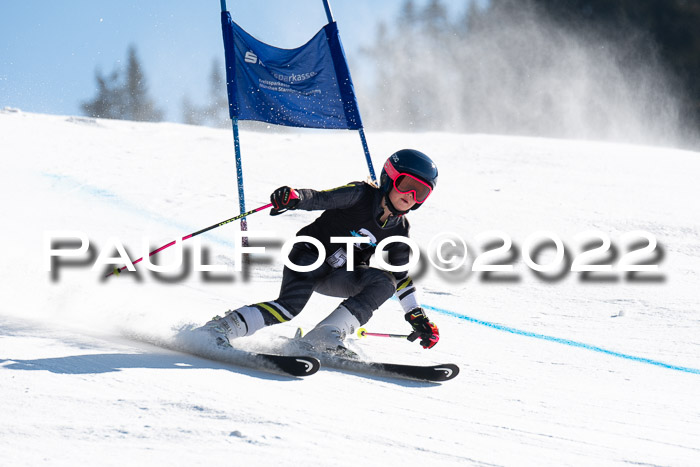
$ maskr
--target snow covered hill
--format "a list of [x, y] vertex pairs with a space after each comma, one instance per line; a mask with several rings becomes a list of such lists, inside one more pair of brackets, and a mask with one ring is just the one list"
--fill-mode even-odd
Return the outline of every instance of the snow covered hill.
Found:
[[[103, 268], [90, 269], [97, 256], [119, 241], [135, 260], [147, 251], [239, 213], [231, 132], [173, 124], [151, 124], [31, 114], [6, 109], [0, 112], [0, 149], [2, 153], [0, 333], [0, 464], [7, 465], [393, 465], [700, 465], [700, 219], [697, 208], [700, 153], [661, 148], [516, 137], [430, 133], [367, 133], [376, 169], [395, 149], [417, 147], [435, 159], [440, 171], [439, 186], [424, 207], [410, 214], [413, 238], [422, 246], [421, 262], [412, 272], [430, 316], [440, 327], [442, 341], [430, 352], [404, 341], [378, 338], [351, 341], [367, 359], [428, 363], [455, 362], [463, 369], [456, 379], [441, 385], [411, 382], [326, 369], [307, 379], [289, 378], [167, 351], [138, 341], [135, 337], [169, 338], [185, 324], [199, 324], [231, 308], [276, 297], [281, 273], [280, 245], [319, 213], [291, 212], [274, 218], [260, 212], [248, 218], [250, 231], [275, 231], [275, 240], [256, 240], [267, 252], [255, 255], [247, 272], [236, 273], [235, 222], [200, 236], [204, 263], [226, 267], [226, 271], [208, 274], [184, 268], [173, 273], [150, 273], [137, 264], [137, 272], [103, 279]], [[247, 208], [264, 205], [273, 189], [281, 185], [325, 189], [368, 177], [358, 135], [352, 132], [243, 132], [241, 136]], [[299, 318], [235, 343], [242, 348], [267, 348], [299, 327], [309, 329], [335, 307], [337, 300], [316, 295]], [[448, 231], [468, 245], [468, 261], [455, 271], [442, 272], [427, 261], [429, 243]], [[90, 251], [47, 272], [49, 241], [56, 231], [82, 232], [89, 239]], [[398, 303], [392, 300], [377, 311], [367, 330], [402, 333], [408, 330]], [[581, 263], [611, 265], [610, 272], [570, 272], [572, 262], [608, 239], [611, 249]], [[632, 273], [619, 268], [641, 248], [633, 264], [657, 265], [659, 271]], [[478, 263], [513, 265], [512, 272], [485, 273], [472, 271]], [[552, 243], [537, 240], [559, 238], [566, 253], [559, 262]], [[175, 247], [161, 253], [162, 265], [177, 259]], [[508, 252], [483, 253], [502, 246], [504, 237], [513, 243]], [[554, 271], [537, 273], [536, 267], [552, 263]], [[458, 260], [461, 249], [442, 252]]]

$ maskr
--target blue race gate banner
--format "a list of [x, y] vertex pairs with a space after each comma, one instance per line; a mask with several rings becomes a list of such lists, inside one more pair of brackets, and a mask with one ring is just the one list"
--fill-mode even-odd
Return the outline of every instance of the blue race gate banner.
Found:
[[362, 124], [352, 82], [336, 24], [331, 22], [325, 26], [306, 44], [296, 49], [281, 49], [262, 43], [241, 29], [232, 19], [228, 11], [222, 11], [221, 16], [225, 52], [226, 74], [230, 117], [242, 120], [254, 120], [287, 126], [330, 129], [362, 129]]

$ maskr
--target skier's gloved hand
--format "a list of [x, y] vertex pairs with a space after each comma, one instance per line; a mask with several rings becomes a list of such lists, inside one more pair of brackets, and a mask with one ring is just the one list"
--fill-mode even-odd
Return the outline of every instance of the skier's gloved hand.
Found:
[[294, 209], [299, 202], [300, 199], [298, 193], [293, 189], [287, 186], [284, 186], [277, 189], [271, 194], [270, 199], [273, 206], [270, 215], [275, 216], [283, 213], [288, 210]]
[[424, 349], [429, 349], [436, 345], [439, 340], [439, 331], [436, 325], [429, 320], [421, 308], [416, 308], [406, 314], [405, 319], [412, 325], [414, 332], [408, 336], [408, 340], [412, 342], [416, 340], [420, 337], [421, 339], [420, 343]]

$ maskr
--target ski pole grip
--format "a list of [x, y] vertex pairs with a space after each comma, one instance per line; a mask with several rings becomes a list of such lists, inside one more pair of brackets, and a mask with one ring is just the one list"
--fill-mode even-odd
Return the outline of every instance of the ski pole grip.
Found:
[[413, 342], [419, 338], [421, 334], [419, 331], [415, 331], [413, 332], [407, 336], [407, 340], [411, 342]]

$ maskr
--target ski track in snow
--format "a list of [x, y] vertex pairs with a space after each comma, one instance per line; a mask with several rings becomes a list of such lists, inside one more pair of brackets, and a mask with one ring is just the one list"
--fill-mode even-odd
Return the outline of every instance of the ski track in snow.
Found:
[[[13, 465], [137, 464], [209, 465], [214, 462], [253, 465], [385, 465], [399, 459], [406, 465], [697, 465], [700, 461], [700, 366], [697, 276], [700, 271], [699, 221], [686, 201], [699, 195], [694, 174], [700, 173], [700, 154], [661, 148], [495, 136], [427, 134], [367, 134], [376, 164], [399, 147], [417, 147], [434, 156], [441, 169], [440, 183], [427, 208], [411, 213], [412, 235], [424, 246], [431, 238], [437, 218], [442, 229], [463, 234], [474, 252], [477, 233], [496, 228], [509, 233], [516, 244], [534, 230], [549, 229], [566, 238], [593, 227], [615, 235], [638, 228], [654, 233], [665, 250], [662, 281], [634, 283], [621, 279], [583, 283], [572, 273], [559, 281], [540, 281], [516, 259], [516, 282], [487, 282], [470, 273], [452, 279], [431, 271], [415, 274], [430, 316], [440, 326], [442, 341], [431, 352], [398, 340], [351, 340], [351, 345], [370, 359], [404, 362], [456, 362], [463, 370], [455, 380], [439, 385], [326, 369], [307, 379], [290, 378], [161, 349], [128, 337], [171, 339], [176, 330], [243, 304], [274, 298], [282, 271], [273, 245], [270, 258], [253, 263], [247, 277], [231, 272], [209, 280], [195, 273], [167, 281], [145, 271], [104, 280], [87, 266], [63, 268], [54, 280], [44, 269], [44, 231], [83, 230], [97, 247], [116, 235], [130, 251], [141, 251], [142, 237], [160, 245], [236, 214], [238, 209], [229, 132], [171, 124], [144, 124], [0, 112], [0, 141], [8, 174], [0, 213], [7, 226], [2, 233], [3, 285], [0, 309], [1, 459]], [[241, 137], [249, 208], [266, 203], [268, 193], [281, 184], [323, 189], [366, 177], [357, 136], [343, 132], [256, 133], [243, 131]], [[235, 345], [251, 349], [271, 348], [279, 336], [291, 336], [298, 325], [308, 330], [337, 304], [334, 298], [316, 297], [295, 321], [269, 328]], [[319, 213], [291, 212], [275, 219], [261, 213], [248, 219], [252, 229], [273, 230], [287, 239]], [[203, 235], [202, 244], [211, 250], [210, 262], [234, 267], [231, 225]], [[404, 332], [406, 325], [396, 301], [381, 306], [367, 327], [384, 332]]]

